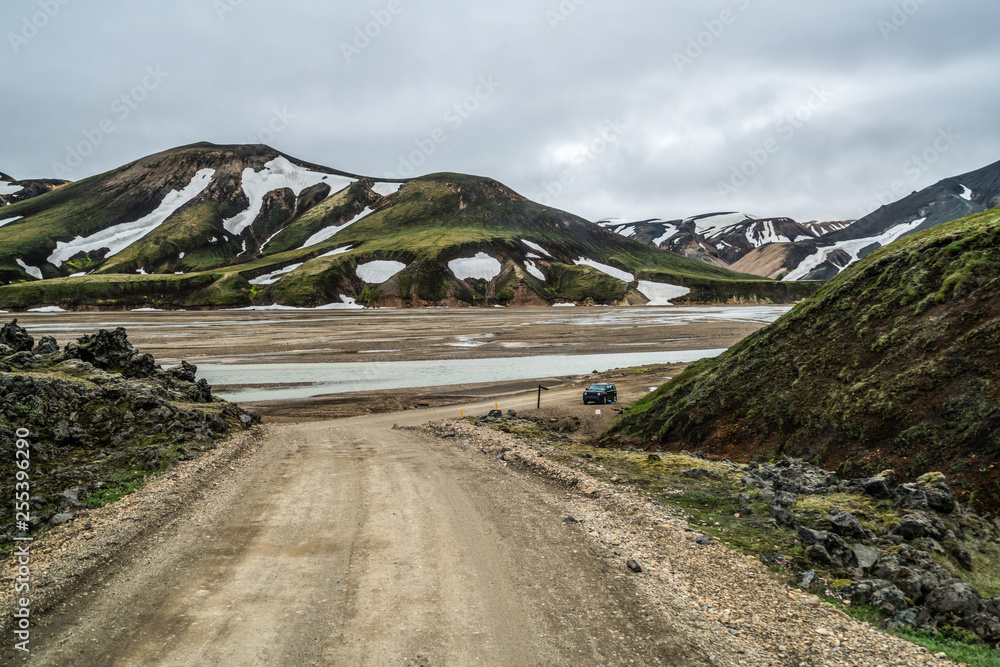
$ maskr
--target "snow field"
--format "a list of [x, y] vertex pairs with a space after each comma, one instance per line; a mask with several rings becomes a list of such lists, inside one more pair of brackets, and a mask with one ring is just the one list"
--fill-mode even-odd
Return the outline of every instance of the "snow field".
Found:
[[249, 201], [249, 207], [244, 211], [224, 221], [223, 225], [232, 235], [237, 235], [251, 225], [260, 213], [264, 197], [270, 192], [280, 189], [289, 188], [297, 198], [304, 189], [324, 182], [331, 187], [330, 196], [353, 184], [355, 179], [336, 175], [317, 172], [298, 166], [282, 156], [266, 163], [259, 173], [248, 167], [242, 172], [242, 188]]
[[188, 186], [179, 191], [174, 190], [167, 194], [157, 208], [149, 214], [133, 222], [118, 224], [87, 237], [78, 237], [68, 242], [57, 242], [56, 248], [47, 259], [57, 267], [80, 252], [89, 252], [108, 247], [105, 259], [115, 255], [157, 228], [180, 208], [195, 198], [209, 186], [215, 173], [215, 169], [202, 169], [197, 172]]

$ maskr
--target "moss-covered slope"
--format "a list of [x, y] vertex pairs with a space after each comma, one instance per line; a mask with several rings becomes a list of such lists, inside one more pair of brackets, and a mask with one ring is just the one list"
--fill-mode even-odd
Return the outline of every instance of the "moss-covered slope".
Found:
[[903, 479], [933, 468], [948, 473], [963, 494], [983, 506], [1000, 509], [1000, 404], [1000, 209], [993, 209], [906, 238], [876, 252], [850, 268], [774, 324], [754, 334], [718, 358], [693, 364], [680, 376], [639, 402], [609, 433], [608, 442], [629, 442], [642, 446], [699, 449], [736, 458], [770, 459], [780, 454], [802, 456], [824, 467], [859, 476], [892, 467]]
[[[17, 310], [52, 304], [70, 308], [217, 307], [273, 304], [312, 307], [354, 299], [367, 305], [541, 305], [558, 301], [645, 304], [639, 281], [659, 282], [689, 288], [685, 302], [791, 302], [816, 291], [816, 284], [786, 284], [710, 266], [618, 236], [573, 215], [533, 203], [492, 179], [451, 173], [435, 174], [404, 182], [387, 183], [297, 161], [266, 147], [195, 144], [144, 158], [118, 169], [5, 208], [16, 220], [0, 227], [0, 283], [0, 308]], [[501, 267], [486, 279], [457, 275], [449, 263], [485, 254]], [[357, 266], [374, 261], [400, 262], [406, 268], [379, 282], [366, 282]], [[156, 217], [157, 209], [170, 213], [123, 247], [122, 242], [141, 221]], [[629, 282], [576, 262], [583, 258], [632, 275]], [[184, 189], [193, 192], [178, 208], [165, 206]]]

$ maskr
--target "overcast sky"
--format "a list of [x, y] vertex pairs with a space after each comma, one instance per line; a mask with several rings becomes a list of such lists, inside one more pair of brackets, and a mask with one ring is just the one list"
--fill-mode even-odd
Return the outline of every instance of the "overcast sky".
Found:
[[0, 45], [0, 110], [5, 128], [0, 144], [0, 170], [16, 178], [84, 178], [151, 153], [198, 141], [265, 144], [304, 160], [376, 178], [453, 171], [492, 176], [532, 199], [587, 217], [673, 218], [723, 210], [824, 220], [855, 218], [900, 195], [1000, 160], [1000, 88], [998, 84], [1000, 3], [982, 0], [716, 0], [701, 2], [666, 0], [507, 0], [503, 2], [372, 0], [333, 3], [299, 0], [175, 0], [171, 2], [108, 0], [5, 0], [0, 7], [3, 41]]

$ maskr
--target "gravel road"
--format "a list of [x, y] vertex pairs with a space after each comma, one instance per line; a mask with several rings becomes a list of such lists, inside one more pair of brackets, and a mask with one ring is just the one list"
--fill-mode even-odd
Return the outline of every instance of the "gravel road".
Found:
[[610, 563], [582, 528], [563, 521], [566, 490], [537, 476], [496, 466], [476, 449], [410, 429], [395, 428], [453, 415], [455, 407], [267, 427], [258, 450], [238, 461], [192, 505], [181, 506], [164, 526], [142, 537], [119, 564], [47, 614], [32, 636], [31, 665], [368, 665], [381, 664], [456, 665], [711, 664], [712, 648], [678, 617], [650, 612], [632, 575]]

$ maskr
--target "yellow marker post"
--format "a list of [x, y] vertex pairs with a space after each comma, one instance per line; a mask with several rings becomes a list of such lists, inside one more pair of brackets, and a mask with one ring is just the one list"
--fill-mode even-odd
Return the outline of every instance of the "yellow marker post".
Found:
[[495, 409], [499, 410], [498, 409], [498, 402], [496, 402], [495, 405]]
[[460, 411], [460, 418], [464, 418], [464, 409], [463, 409], [461, 410]]

